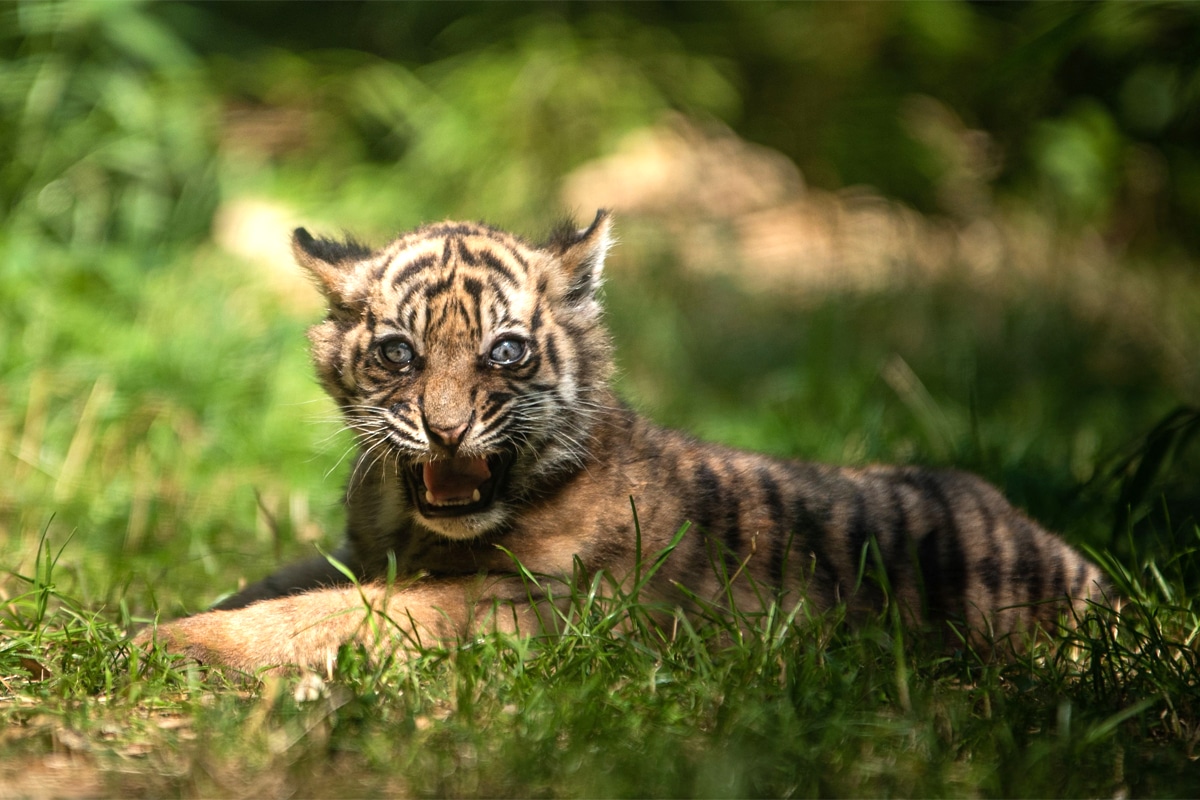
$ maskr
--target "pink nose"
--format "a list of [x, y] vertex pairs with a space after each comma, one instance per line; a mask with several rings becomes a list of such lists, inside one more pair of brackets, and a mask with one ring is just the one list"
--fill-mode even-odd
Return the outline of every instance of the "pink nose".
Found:
[[468, 428], [468, 422], [464, 422], [453, 428], [444, 428], [426, 424], [429, 433], [433, 438], [437, 439], [439, 443], [447, 447], [457, 447], [461, 442]]

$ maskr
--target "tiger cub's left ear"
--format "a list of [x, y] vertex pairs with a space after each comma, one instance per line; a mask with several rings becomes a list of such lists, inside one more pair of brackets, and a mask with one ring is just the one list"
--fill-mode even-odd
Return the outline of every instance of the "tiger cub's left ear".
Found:
[[601, 276], [607, 251], [613, 243], [612, 232], [612, 217], [608, 210], [600, 209], [590, 226], [585, 229], [563, 228], [551, 240], [549, 247], [557, 256], [566, 274], [567, 284], [565, 299], [570, 304], [580, 304], [594, 298], [602, 280]]
[[298, 228], [293, 232], [292, 249], [296, 262], [316, 279], [332, 310], [339, 310], [354, 306], [361, 294], [358, 290], [355, 265], [373, 254], [370, 249], [352, 239], [341, 241], [314, 238], [305, 228]]

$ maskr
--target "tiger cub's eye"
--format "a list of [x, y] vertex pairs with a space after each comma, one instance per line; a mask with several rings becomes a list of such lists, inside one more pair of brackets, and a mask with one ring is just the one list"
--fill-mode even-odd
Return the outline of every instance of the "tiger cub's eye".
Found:
[[391, 338], [385, 340], [378, 345], [378, 349], [381, 356], [386, 362], [396, 366], [407, 366], [413, 361], [414, 353], [410, 344], [401, 338]]
[[501, 366], [509, 366], [517, 363], [524, 357], [527, 347], [524, 341], [517, 338], [509, 337], [500, 340], [494, 344], [489, 356], [492, 363]]

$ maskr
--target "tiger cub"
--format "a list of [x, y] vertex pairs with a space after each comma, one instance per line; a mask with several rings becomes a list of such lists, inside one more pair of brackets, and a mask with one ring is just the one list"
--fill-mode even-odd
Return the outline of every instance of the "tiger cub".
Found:
[[586, 229], [563, 228], [541, 246], [481, 224], [450, 222], [423, 226], [378, 250], [295, 231], [292, 245], [298, 262], [314, 276], [328, 301], [328, 315], [309, 332], [317, 374], [357, 438], [359, 454], [346, 489], [347, 537], [334, 557], [357, 577], [358, 587], [324, 556], [285, 568], [219, 603], [214, 610], [158, 627], [157, 636], [169, 649], [205, 663], [250, 670], [285, 665], [329, 668], [341, 644], [361, 642], [372, 652], [491, 631], [538, 632], [554, 622], [552, 590], [521, 578], [518, 568], [565, 581], [601, 571], [628, 587], [639, 557], [648, 565], [691, 523], [642, 594], [686, 609], [709, 604], [752, 610], [774, 602], [790, 610], [803, 601], [818, 611], [843, 602], [852, 614], [882, 606], [884, 581], [861, 580], [862, 564], [886, 564], [887, 595], [911, 623], [959, 623], [979, 644], [1055, 625], [1105, 596], [1101, 570], [1015, 509], [991, 485], [967, 473], [892, 466], [845, 468], [782, 460], [701, 442], [654, 424], [623, 405], [609, 386], [614, 361], [597, 294], [612, 224], [603, 210]]

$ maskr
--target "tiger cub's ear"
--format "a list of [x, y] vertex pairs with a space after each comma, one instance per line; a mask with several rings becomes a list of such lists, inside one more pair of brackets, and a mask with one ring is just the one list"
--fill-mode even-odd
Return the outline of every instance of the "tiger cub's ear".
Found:
[[371, 250], [350, 238], [342, 241], [314, 238], [305, 228], [298, 228], [293, 232], [292, 249], [296, 262], [313, 276], [329, 302], [332, 311], [345, 310], [357, 303], [362, 294], [358, 285], [356, 265], [371, 255]]
[[564, 300], [573, 305], [579, 305], [594, 300], [602, 280], [601, 276], [607, 251], [612, 244], [612, 219], [609, 210], [600, 209], [590, 226], [585, 229], [576, 229], [572, 226], [563, 226], [552, 237], [547, 246], [557, 257], [566, 273], [567, 285]]

